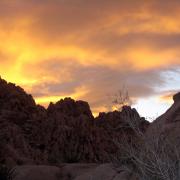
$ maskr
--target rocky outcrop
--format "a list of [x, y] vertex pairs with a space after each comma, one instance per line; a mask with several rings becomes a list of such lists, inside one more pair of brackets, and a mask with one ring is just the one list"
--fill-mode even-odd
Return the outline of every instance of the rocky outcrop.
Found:
[[145, 119], [140, 117], [136, 110], [129, 107], [124, 107], [121, 113], [117, 111], [108, 113], [100, 113], [99, 117], [94, 118], [87, 102], [81, 101], [76, 101], [70, 98], [66, 98], [54, 104], [52, 102], [47, 109], [36, 104], [31, 95], [29, 95], [21, 88], [12, 83], [8, 83], [4, 80], [0, 79], [0, 148], [0, 163], [10, 166], [26, 164], [58, 164], [64, 162], [72, 163], [79, 162], [83, 163], [98, 162], [109, 162], [116, 153], [118, 148], [114, 140], [121, 139], [125, 137], [132, 139], [135, 141], [137, 140], [135, 133], [131, 125], [135, 126], [143, 132], [146, 130], [149, 124]]
[[71, 163], [76, 162], [96, 162], [96, 156], [94, 152], [94, 149], [96, 145], [95, 137], [92, 133], [94, 129], [94, 120], [88, 104], [88, 103], [81, 101], [75, 101], [70, 98], [66, 98], [63, 100], [61, 100], [55, 104], [50, 104], [47, 110], [47, 113], [51, 123], [49, 127], [51, 132], [51, 141], [48, 148], [49, 156], [49, 160], [56, 163], [61, 162], [67, 162]]
[[12, 180], [61, 180], [93, 180], [137, 180], [136, 176], [123, 169], [123, 167], [117, 168], [113, 168], [115, 167], [111, 164], [100, 164], [102, 165], [96, 164], [64, 164], [60, 167], [50, 166], [21, 166], [15, 167], [14, 171], [12, 174]]
[[12, 180], [44, 180], [58, 180], [63, 178], [59, 177], [61, 173], [61, 172], [60, 168], [52, 166], [17, 166], [12, 170], [11, 177]]
[[66, 98], [57, 102], [56, 104], [50, 103], [48, 107], [47, 111], [49, 115], [53, 115], [57, 113], [60, 114], [58, 115], [64, 114], [69, 117], [76, 117], [83, 116], [87, 116], [87, 117], [92, 119], [93, 117], [93, 116], [88, 103], [83, 101], [76, 101], [70, 98]]
[[[1, 138], [0, 147], [0, 162], [9, 165], [7, 166], [12, 166], [16, 164], [24, 164], [28, 163], [28, 164], [36, 162], [43, 162], [44, 155], [40, 152], [42, 151], [36, 146], [43, 143], [45, 139], [44, 122], [47, 118], [46, 114], [46, 110], [42, 107], [36, 105], [31, 95], [26, 94], [24, 90], [12, 83], [8, 83], [4, 80], [0, 79], [0, 140]], [[41, 129], [41, 132], [38, 130]]]
[[107, 131], [111, 131], [111, 133], [121, 133], [122, 130], [124, 132], [127, 131], [127, 134], [131, 134], [130, 131], [133, 131], [132, 126], [140, 128], [141, 132], [145, 132], [148, 127], [150, 123], [140, 116], [136, 110], [137, 109], [132, 108], [128, 106], [124, 106], [121, 112], [119, 111], [110, 112], [106, 113], [100, 113], [98, 117], [96, 119], [96, 123], [98, 127], [101, 127]]
[[159, 135], [164, 133], [167, 136], [174, 136], [174, 138], [178, 136], [179, 136], [180, 122], [180, 93], [178, 93], [173, 96], [173, 98], [174, 102], [172, 106], [162, 115], [159, 117], [150, 125], [146, 134], [150, 136], [152, 133], [155, 134], [159, 134]]

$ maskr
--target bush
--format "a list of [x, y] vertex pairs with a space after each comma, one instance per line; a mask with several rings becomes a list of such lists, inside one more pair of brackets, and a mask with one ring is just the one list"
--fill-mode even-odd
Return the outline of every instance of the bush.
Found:
[[115, 159], [117, 164], [116, 165], [120, 166], [124, 165], [129, 171], [134, 172], [137, 176], [139, 180], [180, 180], [180, 144], [179, 140], [174, 138], [170, 138], [167, 134], [162, 132], [157, 132], [162, 128], [156, 127], [156, 131], [157, 133], [153, 133], [149, 136], [145, 135], [139, 128], [137, 125], [135, 117], [126, 118], [130, 128], [134, 131], [137, 137], [137, 141], [132, 141], [124, 137], [120, 140], [115, 139], [115, 143], [119, 146], [120, 152]]

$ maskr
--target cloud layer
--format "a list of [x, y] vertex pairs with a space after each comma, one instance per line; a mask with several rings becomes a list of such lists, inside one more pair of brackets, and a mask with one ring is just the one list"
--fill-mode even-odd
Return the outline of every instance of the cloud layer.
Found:
[[[38, 103], [47, 104], [50, 100], [55, 101], [65, 96], [71, 96], [78, 99], [83, 99], [89, 101], [95, 113], [105, 107], [107, 94], [113, 94], [125, 84], [129, 91], [131, 96], [135, 99], [156, 95], [160, 89], [167, 85], [167, 80], [162, 74], [169, 71], [174, 71], [178, 69], [180, 64], [180, 2], [177, 0], [171, 1], [167, 0], [138, 1], [130, 0], [124, 1], [110, 0], [38, 0], [40, 1], [31, 0], [27, 1], [19, 0], [10, 1], [0, 0], [0, 73], [2, 77], [8, 80], [19, 84], [35, 96]], [[180, 77], [178, 72], [175, 79]], [[171, 83], [169, 90], [173, 88]]]

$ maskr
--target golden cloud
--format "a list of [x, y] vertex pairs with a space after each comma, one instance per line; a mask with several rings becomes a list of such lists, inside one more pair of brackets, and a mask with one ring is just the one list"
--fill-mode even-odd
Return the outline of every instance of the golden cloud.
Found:
[[51, 102], [55, 103], [61, 99], [64, 99], [66, 97], [70, 97], [76, 100], [77, 100], [83, 96], [85, 96], [87, 93], [88, 91], [89, 90], [84, 87], [77, 87], [79, 88], [75, 89], [75, 92], [71, 94], [66, 94], [59, 96], [53, 96], [49, 95], [47, 96], [37, 97], [35, 100], [37, 104], [40, 104], [45, 106], [46, 107], [48, 106], [50, 102]]
[[[141, 74], [145, 75], [146, 71], [150, 78], [153, 77], [154, 70], [158, 71], [164, 68], [180, 65], [180, 56], [179, 52], [180, 48], [180, 14], [179, 1], [168, 2], [167, 5], [161, 6], [164, 1], [134, 1], [130, 0], [126, 1], [93, 0], [84, 2], [79, 0], [55, 1], [45, 0], [44, 2], [31, 0], [27, 2], [21, 0], [7, 1], [2, 0], [0, 4], [0, 73], [3, 78], [16, 83], [24, 87], [30, 92], [36, 94], [34, 88], [40, 84], [50, 83], [59, 84], [75, 82], [72, 92], [68, 94], [58, 95], [58, 93], [51, 96], [47, 87], [43, 89], [45, 96], [36, 98], [36, 103], [46, 103], [49, 101], [55, 101], [65, 96], [71, 96], [75, 98], [79, 98], [84, 97], [89, 100], [90, 96], [95, 105], [94, 95], [89, 94], [96, 88], [91, 82], [98, 82], [97, 89], [106, 86], [102, 80], [111, 82], [111, 87], [114, 82], [113, 79], [118, 79], [117, 76], [122, 75], [127, 80]], [[95, 70], [96, 76], [88, 76], [87, 82], [83, 80], [85, 90], [81, 88], [82, 84], [81, 71], [95, 67], [102, 67], [102, 70], [112, 74], [108, 76], [101, 72], [101, 79], [99, 76], [99, 72]], [[55, 71], [50, 62], [58, 62]], [[78, 65], [79, 76], [72, 70]], [[102, 102], [103, 100], [96, 97], [96, 101]], [[100, 96], [103, 91], [97, 90]], [[131, 77], [127, 77], [126, 73], [129, 73]], [[66, 66], [60, 67], [64, 64], [69, 64]], [[101, 80], [96, 80], [97, 76]], [[102, 103], [97, 106], [102, 107]], [[151, 89], [142, 87], [142, 89]], [[107, 90], [112, 91], [112, 89]]]

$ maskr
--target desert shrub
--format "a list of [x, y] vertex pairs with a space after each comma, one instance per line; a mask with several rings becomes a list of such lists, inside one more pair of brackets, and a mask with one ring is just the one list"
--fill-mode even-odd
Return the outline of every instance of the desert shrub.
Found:
[[130, 96], [128, 91], [126, 87], [124, 86], [122, 87], [115, 93], [111, 95], [107, 95], [107, 96], [109, 100], [108, 99], [108, 104], [106, 106], [109, 111], [116, 110], [121, 111], [123, 106], [131, 106], [133, 102], [131, 97]]
[[136, 141], [132, 141], [124, 136], [119, 139], [114, 140], [121, 152], [114, 158], [117, 161], [113, 161], [119, 166], [125, 166], [129, 171], [133, 171], [137, 176], [139, 180], [180, 180], [180, 143], [178, 139], [172, 138], [167, 135], [166, 132], [157, 132], [161, 130], [161, 128], [156, 126], [156, 131], [149, 136], [143, 133], [136, 122], [137, 122], [136, 118], [131, 116], [132, 117], [127, 117], [126, 121], [128, 122], [129, 126], [134, 132], [136, 136]]

